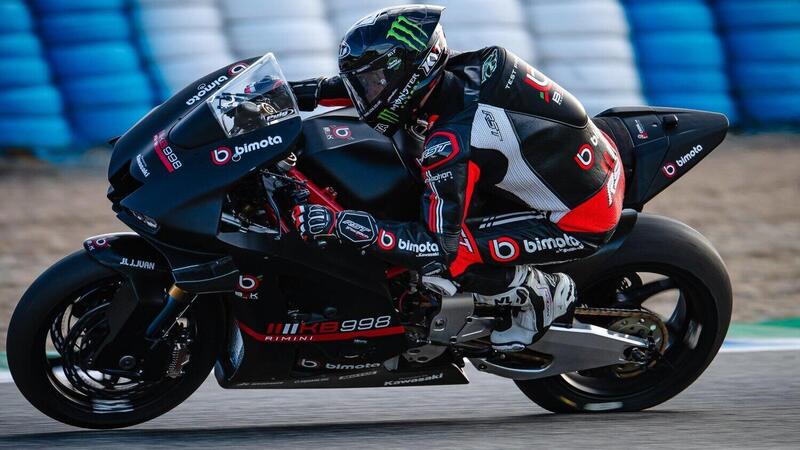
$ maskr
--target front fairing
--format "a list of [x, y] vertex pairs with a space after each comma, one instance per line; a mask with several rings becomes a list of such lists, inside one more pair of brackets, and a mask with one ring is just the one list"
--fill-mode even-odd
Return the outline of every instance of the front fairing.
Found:
[[[236, 81], [236, 77], [248, 73], [248, 69], [269, 58], [274, 64], [274, 57], [270, 54], [259, 59], [240, 62], [212, 73], [180, 92], [153, 111], [137, 124], [116, 143], [109, 170], [109, 196], [120, 219], [136, 230], [168, 244], [185, 247], [211, 246], [217, 233], [224, 198], [231, 185], [259, 168], [268, 166], [283, 158], [294, 149], [301, 133], [302, 121], [296, 113], [291, 113], [248, 132], [228, 135], [215, 120], [212, 99]], [[275, 77], [283, 77], [278, 67]]]

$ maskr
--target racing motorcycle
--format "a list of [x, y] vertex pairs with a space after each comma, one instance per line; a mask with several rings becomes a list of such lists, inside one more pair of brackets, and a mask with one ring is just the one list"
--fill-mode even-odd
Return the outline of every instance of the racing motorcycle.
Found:
[[[548, 268], [570, 274], [580, 287], [574, 323], [556, 325], [523, 352], [504, 354], [492, 350], [488, 337], [504, 316], [500, 307], [476, 306], [469, 294], [445, 296], [416, 272], [389, 265], [373, 255], [339, 245], [315, 246], [304, 242], [290, 226], [289, 213], [296, 204], [319, 203], [335, 209], [364, 209], [383, 219], [417, 220], [421, 184], [410, 155], [422, 147], [414, 133], [401, 132], [389, 139], [360, 122], [352, 109], [338, 109], [303, 119], [299, 114], [296, 100], [272, 54], [234, 64], [207, 75], [157, 107], [112, 143], [108, 197], [118, 218], [134, 231], [91, 237], [80, 250], [54, 264], [33, 283], [17, 305], [8, 330], [7, 355], [13, 379], [29, 403], [60, 422], [87, 428], [115, 428], [141, 423], [171, 410], [194, 392], [213, 370], [218, 384], [227, 389], [344, 388], [466, 384], [465, 359], [482, 372], [509, 378], [535, 403], [553, 412], [637, 411], [660, 404], [688, 387], [713, 360], [726, 334], [731, 314], [731, 285], [723, 262], [708, 240], [684, 223], [642, 212], [644, 204], [692, 168], [724, 139], [729, 122], [722, 114], [690, 110], [643, 107], [610, 109], [593, 118], [620, 146], [627, 185], [622, 219], [610, 242], [591, 257]], [[481, 215], [494, 214], [491, 198], [477, 206]], [[557, 239], [540, 245], [563, 245]]]

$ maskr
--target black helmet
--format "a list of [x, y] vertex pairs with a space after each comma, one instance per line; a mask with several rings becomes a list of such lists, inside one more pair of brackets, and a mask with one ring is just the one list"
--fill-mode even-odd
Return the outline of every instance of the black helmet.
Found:
[[448, 58], [445, 37], [439, 22], [443, 7], [424, 5], [411, 5], [383, 9], [360, 20], [348, 30], [340, 46], [339, 57], [340, 74], [362, 120], [383, 134], [391, 135], [403, 124], [412, 122], [416, 111], [423, 100], [436, 85]]

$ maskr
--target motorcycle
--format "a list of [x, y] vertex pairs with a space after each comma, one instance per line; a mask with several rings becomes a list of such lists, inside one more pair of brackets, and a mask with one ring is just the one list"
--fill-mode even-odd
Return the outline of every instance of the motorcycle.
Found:
[[422, 146], [413, 133], [401, 132], [389, 139], [360, 122], [352, 109], [338, 109], [301, 119], [294, 96], [272, 53], [259, 58], [241, 61], [207, 75], [158, 106], [112, 143], [108, 197], [118, 218], [133, 231], [91, 237], [80, 250], [54, 264], [30, 286], [15, 309], [7, 335], [8, 366], [18, 389], [34, 407], [58, 421], [85, 428], [122, 428], [155, 418], [183, 402], [206, 380], [213, 366], [217, 384], [226, 389], [352, 388], [466, 384], [465, 359], [482, 372], [512, 379], [533, 402], [554, 413], [636, 411], [656, 406], [683, 391], [705, 370], [720, 348], [731, 318], [732, 293], [725, 265], [708, 240], [684, 223], [642, 212], [644, 204], [688, 171], [723, 141], [729, 124], [722, 114], [682, 109], [641, 107], [608, 109], [593, 120], [619, 144], [626, 186], [623, 217], [609, 242], [593, 256], [548, 268], [570, 274], [578, 285], [579, 299], [573, 323], [556, 325], [523, 352], [497, 353], [487, 339], [503, 316], [501, 307], [476, 306], [470, 294], [447, 296], [413, 270], [391, 266], [377, 257], [340, 245], [309, 245], [290, 227], [289, 213], [296, 204], [320, 203], [333, 208], [366, 210], [383, 219], [417, 220], [421, 182], [406, 149]]

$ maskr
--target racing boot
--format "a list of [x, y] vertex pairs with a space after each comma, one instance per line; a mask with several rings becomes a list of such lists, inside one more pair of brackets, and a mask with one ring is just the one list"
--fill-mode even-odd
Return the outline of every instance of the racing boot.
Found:
[[572, 324], [575, 305], [575, 285], [572, 279], [564, 273], [547, 274], [529, 266], [517, 266], [514, 278], [508, 291], [491, 296], [474, 294], [475, 301], [480, 304], [500, 306], [510, 306], [510, 327], [503, 330], [494, 330], [491, 335], [491, 342], [495, 350], [506, 352], [520, 351], [542, 336], [553, 322]]

